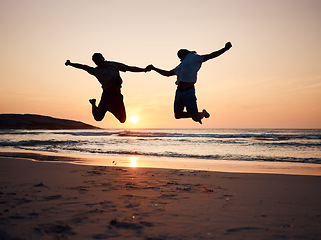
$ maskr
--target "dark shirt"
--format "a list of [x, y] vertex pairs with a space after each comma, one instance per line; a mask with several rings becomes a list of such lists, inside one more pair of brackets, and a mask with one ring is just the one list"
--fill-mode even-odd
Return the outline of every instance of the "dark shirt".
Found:
[[121, 88], [122, 80], [120, 76], [119, 71], [121, 71], [125, 72], [128, 67], [127, 65], [121, 63], [108, 61], [105, 61], [105, 64], [98, 66], [94, 68], [90, 68], [90, 69], [86, 71], [90, 74], [95, 76], [101, 84], [103, 89], [107, 91], [116, 91], [120, 89]]

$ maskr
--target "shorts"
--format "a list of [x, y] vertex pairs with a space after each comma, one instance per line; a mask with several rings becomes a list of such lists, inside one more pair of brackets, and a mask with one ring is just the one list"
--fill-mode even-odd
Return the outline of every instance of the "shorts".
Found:
[[119, 92], [121, 91], [106, 91], [104, 90], [102, 94], [100, 102], [98, 106], [93, 112], [93, 114], [96, 120], [99, 121], [103, 119], [107, 111], [111, 112], [120, 122], [125, 122], [126, 118], [126, 113], [124, 104], [123, 99], [123, 95]]
[[194, 113], [198, 113], [197, 100], [195, 93], [195, 88], [189, 88], [191, 89], [183, 90], [178, 90], [177, 88], [174, 103], [174, 111], [175, 113], [179, 113], [184, 111], [184, 107], [186, 107], [186, 111], [191, 114]]

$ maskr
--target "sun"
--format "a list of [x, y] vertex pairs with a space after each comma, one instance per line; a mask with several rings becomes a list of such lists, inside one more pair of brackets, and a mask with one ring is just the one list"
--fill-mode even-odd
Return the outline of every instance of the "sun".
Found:
[[133, 117], [129, 117], [131, 118], [129, 119], [132, 123], [136, 124], [139, 120], [139, 117], [135, 116], [131, 116]]
[[137, 167], [137, 157], [130, 157], [130, 166], [133, 167]]

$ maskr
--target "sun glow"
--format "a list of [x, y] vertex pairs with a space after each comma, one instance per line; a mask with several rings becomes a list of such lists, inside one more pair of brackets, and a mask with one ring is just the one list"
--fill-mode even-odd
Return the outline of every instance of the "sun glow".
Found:
[[130, 157], [130, 166], [132, 167], [136, 167], [137, 165], [137, 157]]
[[135, 124], [139, 121], [139, 117], [135, 116], [131, 116], [129, 120], [134, 124]]

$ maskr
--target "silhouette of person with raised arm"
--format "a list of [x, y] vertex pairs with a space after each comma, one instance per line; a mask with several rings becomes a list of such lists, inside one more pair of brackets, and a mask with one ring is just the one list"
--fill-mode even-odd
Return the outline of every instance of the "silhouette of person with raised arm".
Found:
[[[174, 113], [176, 119], [187, 118], [192, 118], [196, 122], [202, 123], [203, 117], [208, 118], [211, 116], [204, 108], [202, 112], [198, 112], [197, 101], [194, 85], [197, 80], [197, 73], [201, 67], [202, 63], [219, 56], [224, 53], [232, 47], [232, 43], [226, 43], [224, 48], [206, 55], [199, 55], [194, 51], [190, 51], [186, 49], [180, 49], [177, 54], [181, 62], [177, 67], [172, 70], [167, 71], [157, 68], [152, 65], [148, 65], [147, 69], [151, 69], [166, 77], [177, 75], [177, 79], [176, 83], [177, 87], [174, 103]], [[186, 111], [183, 109], [186, 108]]]
[[126, 113], [123, 98], [121, 91], [122, 80], [120, 76], [120, 71], [124, 72], [128, 71], [135, 72], [143, 72], [150, 71], [150, 66], [149, 69], [145, 68], [141, 68], [133, 66], [128, 66], [124, 64], [110, 61], [106, 61], [101, 53], [94, 53], [92, 57], [93, 62], [97, 65], [97, 67], [93, 67], [77, 63], [73, 63], [68, 60], [66, 61], [65, 65], [84, 70], [90, 74], [95, 76], [102, 85], [103, 91], [100, 102], [98, 106], [96, 106], [96, 99], [90, 99], [89, 101], [92, 105], [92, 113], [96, 121], [101, 121], [104, 117], [107, 111], [111, 112], [122, 124], [126, 121]]

